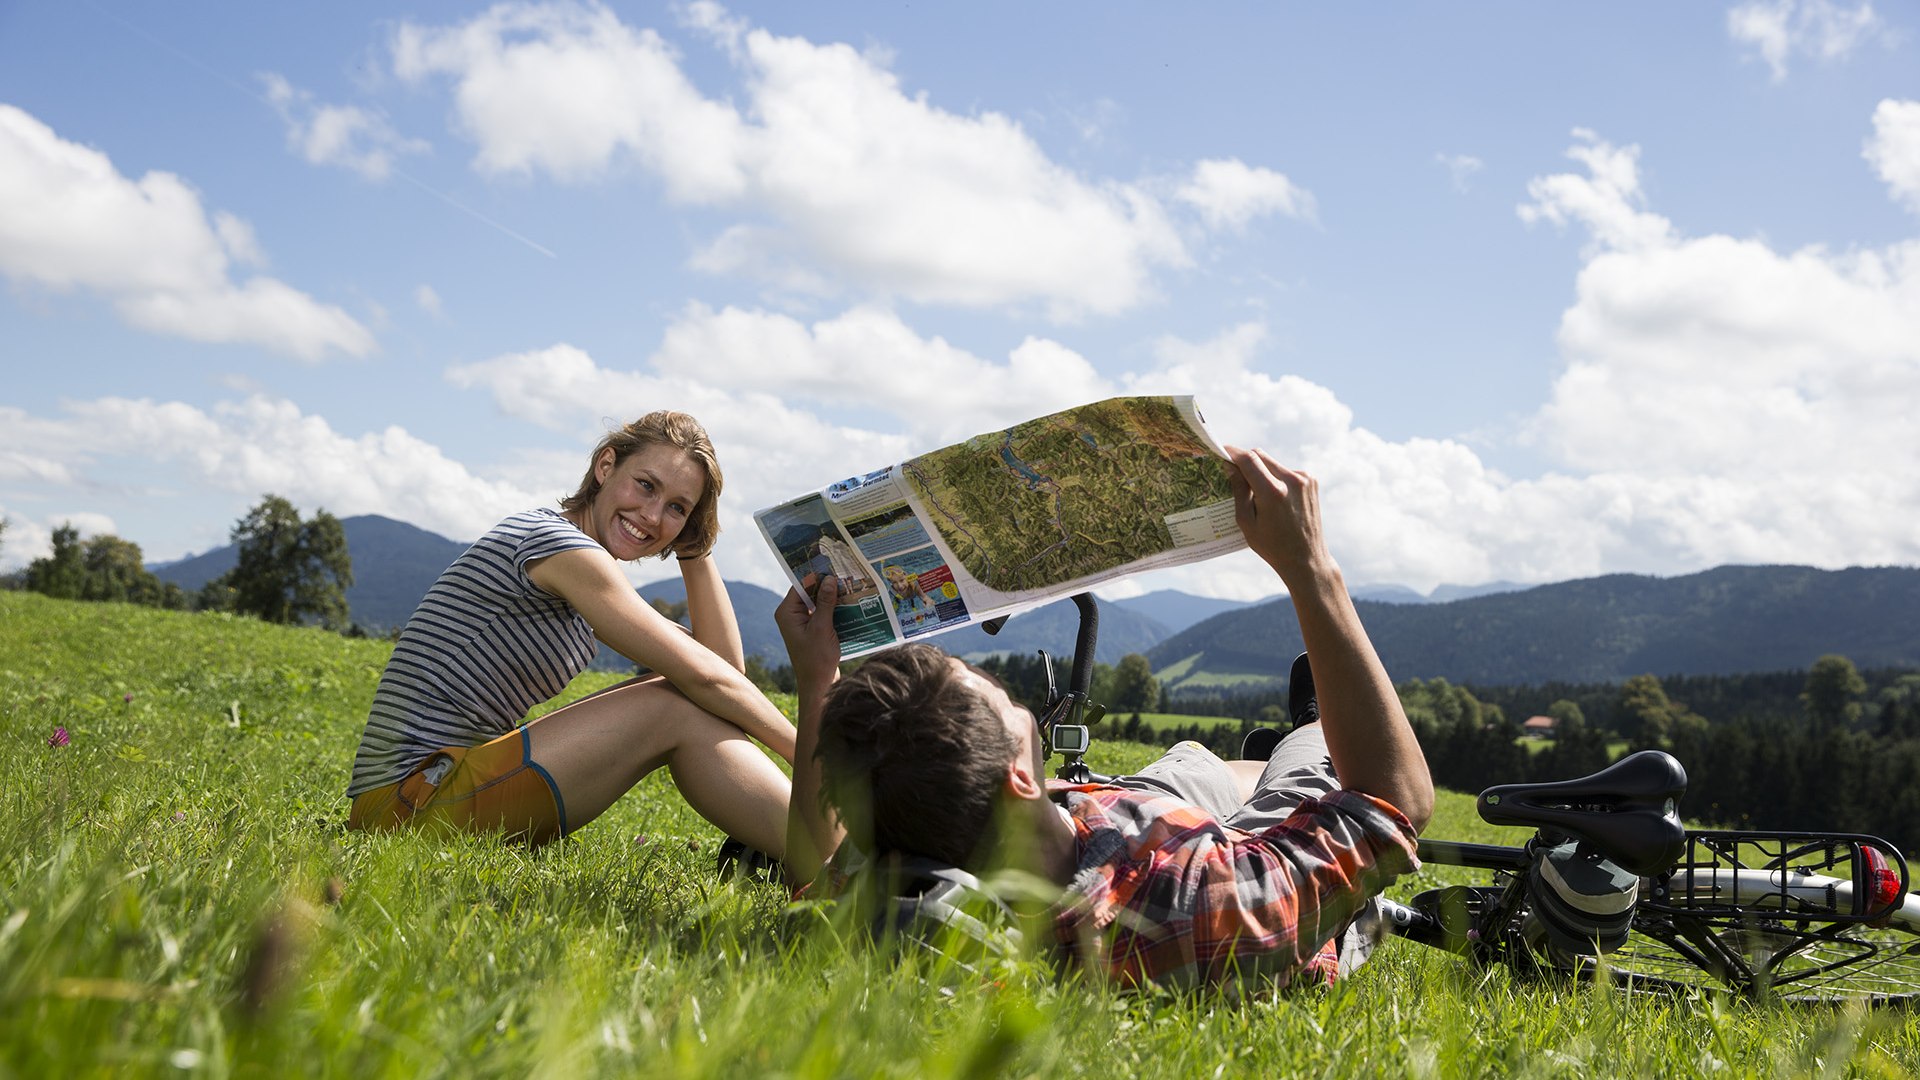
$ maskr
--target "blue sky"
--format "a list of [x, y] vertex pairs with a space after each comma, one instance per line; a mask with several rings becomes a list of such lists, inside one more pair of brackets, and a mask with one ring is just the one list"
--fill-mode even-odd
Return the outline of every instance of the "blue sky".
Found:
[[[155, 560], [207, 549], [266, 491], [339, 514], [384, 513], [459, 539], [572, 488], [599, 432], [652, 407], [683, 407], [708, 423], [728, 471], [722, 556], [728, 576], [775, 586], [780, 570], [747, 521], [758, 507], [983, 430], [1112, 393], [1194, 393], [1221, 440], [1260, 445], [1320, 476], [1336, 553], [1354, 584], [1557, 580], [1620, 571], [1673, 574], [1731, 562], [1920, 563], [1920, 443], [1911, 418], [1920, 395], [1920, 7], [1842, 3], [1388, 5], [1369, 18], [1336, 5], [880, 5], [692, 4], [150, 5], [88, 0], [0, 4], [0, 513], [9, 519], [0, 569], [34, 558], [61, 521], [135, 540]], [[1243, 555], [1122, 585], [1251, 598], [1277, 591], [1264, 569]]]

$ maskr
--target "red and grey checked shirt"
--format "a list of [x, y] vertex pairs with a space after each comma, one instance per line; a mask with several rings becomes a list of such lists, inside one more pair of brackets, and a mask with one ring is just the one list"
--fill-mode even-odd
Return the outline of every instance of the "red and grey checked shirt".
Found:
[[1402, 813], [1384, 801], [1346, 789], [1303, 802], [1285, 822], [1256, 834], [1229, 827], [1197, 807], [1166, 795], [1098, 785], [1067, 786], [1049, 785], [1074, 821], [1080, 867], [1067, 890], [1055, 927], [1061, 944], [1123, 984], [1155, 983], [1175, 987], [1240, 983], [1250, 988], [1302, 981], [1331, 982], [1336, 968], [1334, 938], [1363, 903], [1398, 876], [1417, 868], [1414, 829]]

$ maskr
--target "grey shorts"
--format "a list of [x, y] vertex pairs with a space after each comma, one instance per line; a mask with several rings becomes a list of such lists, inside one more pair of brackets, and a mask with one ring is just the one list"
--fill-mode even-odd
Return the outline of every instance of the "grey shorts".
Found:
[[1309, 724], [1286, 735], [1264, 767], [1251, 798], [1242, 802], [1234, 775], [1223, 760], [1196, 742], [1180, 742], [1138, 773], [1115, 779], [1116, 786], [1170, 795], [1207, 811], [1222, 823], [1248, 831], [1257, 831], [1282, 823], [1305, 798], [1325, 796], [1339, 788], [1320, 724]]

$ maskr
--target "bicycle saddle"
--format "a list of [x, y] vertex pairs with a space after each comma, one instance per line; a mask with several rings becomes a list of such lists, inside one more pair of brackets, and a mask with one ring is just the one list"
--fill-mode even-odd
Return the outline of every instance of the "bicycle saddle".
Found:
[[1562, 782], [1497, 785], [1483, 790], [1476, 804], [1481, 817], [1491, 824], [1555, 829], [1596, 844], [1606, 855], [1636, 875], [1649, 876], [1669, 869], [1685, 849], [1685, 830], [1677, 815], [1677, 805], [1688, 784], [1682, 764], [1665, 752], [1650, 750], [1637, 752], [1589, 776]]

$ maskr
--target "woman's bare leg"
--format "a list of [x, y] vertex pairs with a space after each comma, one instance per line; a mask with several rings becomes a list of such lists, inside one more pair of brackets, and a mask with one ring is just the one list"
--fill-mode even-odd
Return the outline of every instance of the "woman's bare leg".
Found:
[[569, 829], [577, 828], [601, 814], [643, 777], [666, 764], [684, 798], [703, 818], [757, 849], [780, 858], [783, 854], [790, 781], [766, 753], [735, 727], [700, 709], [662, 679], [653, 677], [622, 684], [569, 705], [528, 724], [531, 757], [553, 778], [565, 802]]

